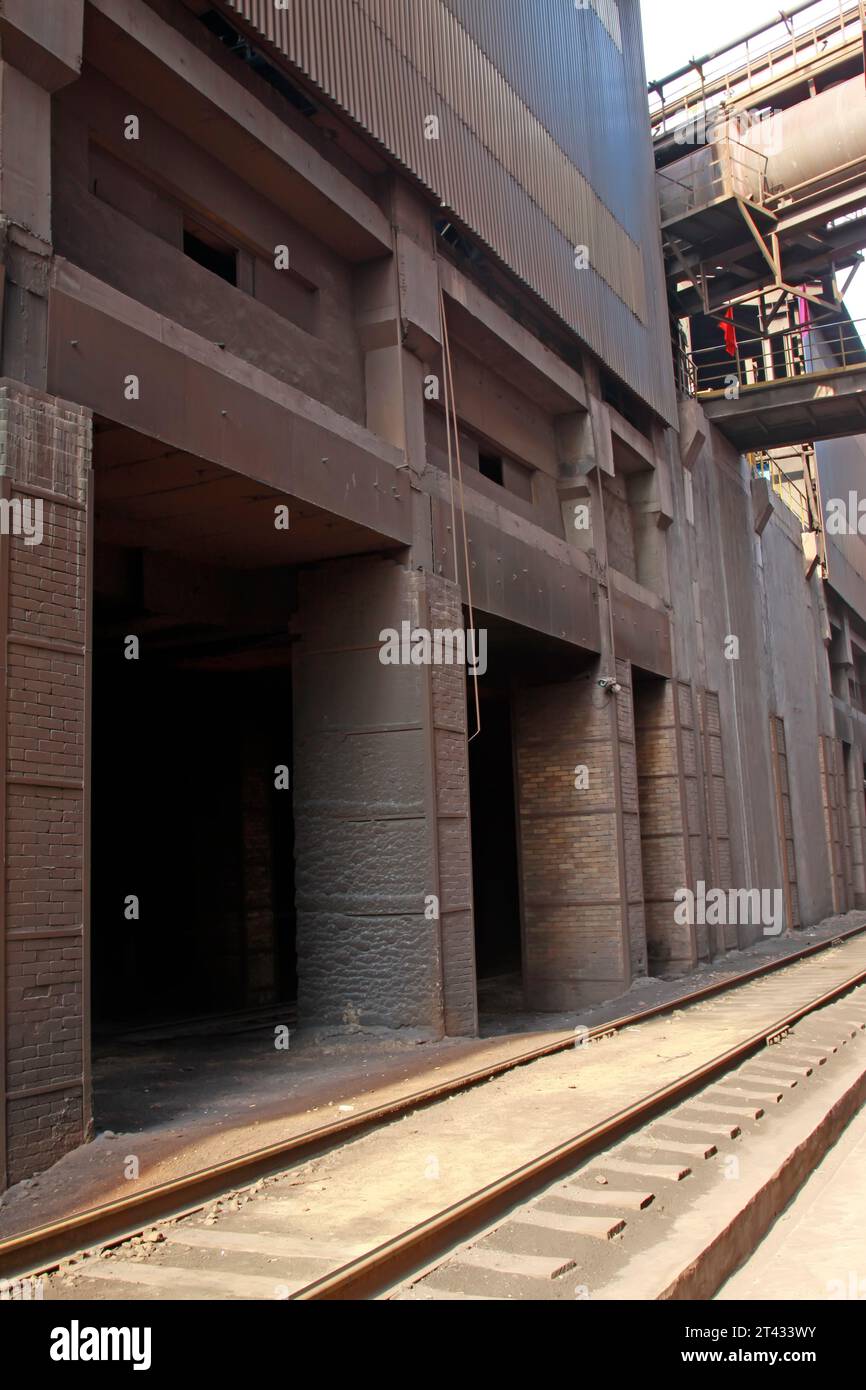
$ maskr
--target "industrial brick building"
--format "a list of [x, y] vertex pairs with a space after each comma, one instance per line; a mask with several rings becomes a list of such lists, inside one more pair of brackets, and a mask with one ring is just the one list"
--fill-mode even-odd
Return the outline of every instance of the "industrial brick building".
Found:
[[[0, 1186], [28, 1176], [86, 1138], [89, 1125], [92, 1022], [213, 1012], [297, 999], [299, 1023], [371, 1025], [444, 1036], [478, 1031], [478, 978], [518, 971], [527, 1008], [565, 1012], [620, 995], [644, 974], [682, 972], [762, 935], [761, 922], [677, 920], [680, 889], [781, 890], [792, 929], [865, 903], [863, 766], [866, 726], [851, 646], [866, 657], [865, 572], [856, 540], [837, 564], [853, 577], [837, 595], [830, 553], [696, 400], [677, 389], [637, 0], [291, 0], [4, 0], [0, 8], [0, 442], [5, 523], [0, 541], [3, 850]], [[483, 633], [484, 663], [383, 662], [383, 632]]]

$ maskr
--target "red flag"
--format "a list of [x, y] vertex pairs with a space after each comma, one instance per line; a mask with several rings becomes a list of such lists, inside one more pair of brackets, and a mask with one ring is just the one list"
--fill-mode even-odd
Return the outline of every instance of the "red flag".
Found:
[[726, 353], [732, 357], [737, 357], [737, 348], [736, 329], [733, 320], [734, 318], [733, 307], [729, 307], [723, 319], [720, 324], [725, 340]]

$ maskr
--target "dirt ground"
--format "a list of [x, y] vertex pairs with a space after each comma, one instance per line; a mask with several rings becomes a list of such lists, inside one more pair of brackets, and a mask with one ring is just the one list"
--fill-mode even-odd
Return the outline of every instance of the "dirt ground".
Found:
[[481, 1038], [429, 1042], [421, 1036], [360, 1028], [293, 1031], [288, 1050], [276, 1049], [273, 1018], [228, 1022], [193, 1032], [156, 1028], [98, 1041], [94, 1048], [95, 1138], [36, 1177], [17, 1184], [0, 1199], [0, 1239], [298, 1135], [345, 1116], [394, 1100], [498, 1060], [514, 1057], [583, 1026], [595, 1026], [706, 985], [732, 978], [766, 960], [786, 957], [807, 945], [866, 924], [866, 912], [827, 919], [809, 930], [768, 940], [702, 967], [686, 978], [638, 980], [626, 995], [579, 1014], [531, 1014], [513, 1011], [520, 1002], [518, 982], [509, 978], [481, 984]]

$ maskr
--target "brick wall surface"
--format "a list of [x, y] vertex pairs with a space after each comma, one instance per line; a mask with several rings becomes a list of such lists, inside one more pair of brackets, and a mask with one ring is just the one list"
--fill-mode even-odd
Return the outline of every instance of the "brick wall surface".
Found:
[[819, 743], [822, 796], [824, 811], [828, 864], [831, 879], [834, 913], [846, 912], [849, 908], [845, 856], [847, 791], [844, 782], [842, 743], [831, 736], [821, 735]]
[[866, 841], [866, 804], [864, 800], [864, 765], [862, 752], [855, 744], [845, 748], [845, 768], [849, 810], [854, 896], [854, 906], [861, 909], [866, 905]]
[[842, 844], [842, 860], [845, 891], [845, 902], [847, 911], [854, 907], [854, 868], [849, 803], [845, 766], [846, 750], [845, 745], [841, 740], [837, 740], [837, 753], [836, 766], [837, 788], [836, 794], [839, 811], [840, 829]]
[[620, 813], [622, 821], [624, 881], [627, 909], [630, 968], [632, 977], [641, 977], [647, 973], [647, 948], [643, 861], [638, 784], [638, 762], [636, 742], [634, 697], [630, 662], [619, 660], [616, 664], [617, 679], [622, 689], [616, 698], [616, 740], [614, 748], [614, 762], [618, 772]]
[[795, 929], [801, 926], [797, 872], [797, 857], [792, 813], [788, 755], [784, 720], [777, 716], [770, 715], [770, 736], [776, 804], [777, 830], [779, 837], [787, 929]]
[[[646, 969], [640, 843], [630, 679], [627, 664], [621, 663], [616, 673], [624, 688], [619, 696], [606, 695], [597, 687], [599, 668], [576, 680], [520, 690], [515, 697], [515, 739], [522, 888], [524, 980], [528, 1006], [543, 1009], [574, 1008], [616, 995], [629, 985], [633, 973]], [[578, 786], [580, 768], [587, 768], [588, 786]]]
[[[700, 751], [697, 738], [683, 741], [685, 767], [687, 772], [704, 764], [704, 800], [707, 824], [707, 871], [705, 878], [709, 886], [727, 891], [733, 887], [731, 837], [720, 700], [717, 692], [703, 690], [699, 696], [699, 725]], [[740, 942], [737, 923], [729, 922], [713, 929], [713, 954], [751, 944], [753, 936]]]
[[90, 444], [89, 412], [14, 383], [0, 383], [0, 454], [4, 495], [42, 506], [42, 539], [31, 545], [23, 534], [0, 535], [0, 587], [4, 649], [2, 795], [5, 877], [2, 897], [5, 968], [4, 1087], [5, 1179], [12, 1183], [55, 1161], [85, 1137], [90, 1122], [85, 901], [85, 775], [88, 675], [85, 646], [87, 599], [86, 513]]
[[276, 997], [276, 963], [270, 810], [269, 801], [273, 775], [268, 765], [268, 750], [265, 728], [247, 717], [242, 733], [244, 753], [240, 789], [243, 847], [242, 854], [243, 906], [243, 965], [246, 981], [246, 999], [251, 1006], [271, 1003]]
[[679, 699], [676, 683], [660, 679], [643, 682], [636, 696], [635, 724], [639, 773], [640, 813], [646, 916], [647, 946], [651, 970], [668, 973], [689, 971], [695, 964], [702, 945], [706, 955], [706, 928], [675, 921], [675, 895], [679, 889], [695, 889], [691, 862], [690, 817], [696, 817], [695, 796], [687, 796], [682, 743], [688, 745], [690, 769], [694, 765], [693, 731], [680, 725], [681, 716], [689, 713], [689, 704]]

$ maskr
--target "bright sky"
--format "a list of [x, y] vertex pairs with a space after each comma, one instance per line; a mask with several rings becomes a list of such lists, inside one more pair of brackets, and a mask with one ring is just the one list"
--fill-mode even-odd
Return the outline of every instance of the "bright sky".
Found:
[[725, 0], [725, 4], [716, 4], [709, 0], [641, 0], [647, 72], [650, 79], [663, 76], [695, 57], [699, 57], [737, 38], [766, 21], [778, 18], [781, 2], [774, 0]]
[[[720, 5], [709, 0], [641, 0], [647, 73], [650, 79], [663, 77], [695, 57], [700, 57], [738, 38], [764, 22], [777, 18], [782, 5], [781, 0], [725, 0]], [[857, 274], [845, 302], [854, 319], [866, 318], [866, 265]]]

